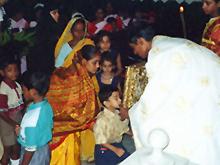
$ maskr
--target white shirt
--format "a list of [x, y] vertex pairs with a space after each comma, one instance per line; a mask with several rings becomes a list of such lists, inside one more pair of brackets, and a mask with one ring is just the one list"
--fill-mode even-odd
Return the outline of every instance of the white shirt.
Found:
[[103, 111], [98, 114], [96, 122], [93, 129], [94, 129], [94, 133], [96, 142], [96, 144], [116, 143], [120, 143], [122, 139], [122, 135], [127, 132], [128, 132], [129, 129], [128, 124], [128, 120], [121, 121], [121, 119], [118, 113], [118, 111], [112, 112], [110, 110], [104, 109]]
[[[20, 85], [16, 82], [15, 82], [17, 86], [16, 90], [12, 89], [3, 81], [2, 81], [0, 85], [0, 94], [7, 95], [8, 99], [8, 108], [11, 109], [16, 109], [14, 108], [18, 107], [23, 104], [22, 94], [22, 90]], [[18, 95], [16, 94], [18, 93]], [[17, 90], [17, 93], [16, 92]]]

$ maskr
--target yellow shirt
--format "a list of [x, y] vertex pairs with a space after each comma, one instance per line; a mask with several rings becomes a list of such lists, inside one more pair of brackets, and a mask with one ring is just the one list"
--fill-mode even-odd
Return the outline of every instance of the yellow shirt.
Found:
[[103, 111], [98, 114], [96, 122], [94, 126], [94, 132], [96, 143], [97, 144], [113, 143], [117, 143], [121, 142], [122, 138], [122, 135], [127, 132], [128, 132], [129, 129], [128, 124], [128, 120], [121, 121], [121, 119], [118, 113], [118, 111], [113, 112], [109, 111], [111, 110], [105, 109]]

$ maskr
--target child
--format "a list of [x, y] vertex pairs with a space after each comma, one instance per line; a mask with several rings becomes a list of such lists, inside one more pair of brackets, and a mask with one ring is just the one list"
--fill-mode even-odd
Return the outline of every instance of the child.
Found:
[[26, 112], [22, 120], [20, 127], [17, 128], [16, 131], [18, 134], [18, 141], [21, 145], [22, 149], [21, 153], [20, 162], [21, 165], [48, 165], [50, 161], [50, 153], [48, 143], [52, 138], [53, 118], [53, 112], [51, 107], [47, 100], [44, 98], [48, 90], [49, 86], [49, 77], [45, 74], [39, 72], [33, 73], [25, 73], [23, 80], [22, 85], [25, 101], [33, 101], [27, 108]]
[[95, 164], [98, 165], [116, 165], [129, 156], [128, 152], [126, 150], [122, 145], [121, 143], [123, 134], [128, 132], [129, 130], [128, 124], [128, 120], [121, 121], [121, 119], [116, 109], [120, 107], [121, 103], [121, 99], [119, 97], [119, 93], [117, 89], [106, 88], [102, 90], [101, 90], [99, 94], [99, 96], [100, 100], [104, 107], [104, 110], [98, 114], [96, 122], [94, 126], [94, 133], [96, 142], [95, 151]]
[[9, 162], [9, 158], [12, 164], [16, 163], [15, 164], [19, 162], [19, 153], [20, 149], [16, 139], [15, 129], [16, 125], [18, 125], [21, 120], [22, 116], [21, 111], [24, 107], [24, 105], [22, 97], [22, 91], [21, 87], [16, 81], [17, 78], [19, 74], [19, 71], [17, 62], [14, 58], [9, 55], [8, 56], [2, 57], [0, 63], [1, 74], [3, 78], [3, 79], [0, 85], [0, 137], [2, 141], [4, 148], [4, 152], [3, 156], [1, 160], [2, 165], [7, 165]]
[[96, 41], [95, 45], [99, 48], [101, 53], [106, 52], [110, 52], [111, 54], [112, 59], [115, 61], [116, 65], [116, 75], [120, 75], [122, 72], [122, 67], [121, 58], [120, 54], [111, 48], [111, 40], [110, 33], [105, 31], [100, 31], [97, 35]]
[[109, 52], [105, 52], [101, 54], [101, 59], [100, 64], [101, 68], [101, 72], [97, 73], [97, 78], [99, 85], [100, 89], [102, 89], [106, 87], [122, 89], [120, 87], [121, 80], [120, 77], [115, 75], [114, 68], [115, 68], [115, 64], [111, 56], [111, 53]]

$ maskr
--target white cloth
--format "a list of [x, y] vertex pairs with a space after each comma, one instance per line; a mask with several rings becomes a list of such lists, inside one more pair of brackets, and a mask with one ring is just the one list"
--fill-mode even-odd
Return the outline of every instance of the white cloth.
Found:
[[4, 19], [4, 15], [6, 14], [4, 8], [2, 7], [0, 7], [0, 21], [1, 23]]
[[147, 150], [144, 148], [143, 148], [136, 151], [130, 156], [119, 164], [122, 165], [197, 165], [190, 162], [186, 159], [177, 155], [166, 153], [165, 152], [160, 154], [161, 155], [153, 155], [151, 151]]
[[[19, 83], [15, 82], [17, 86], [16, 90], [15, 90], [10, 88], [3, 80], [0, 85], [0, 94], [7, 95], [8, 99], [8, 107], [9, 109], [13, 109], [17, 107], [18, 107], [23, 104], [22, 93], [22, 89]], [[17, 96], [16, 92], [17, 90], [18, 94]], [[18, 95], [20, 96], [18, 97]]]
[[161, 36], [157, 36], [153, 39], [152, 48], [149, 53], [148, 60], [146, 68], [149, 81], [139, 101], [129, 110], [129, 114], [135, 142], [136, 148], [148, 147], [149, 145], [147, 139], [149, 131], [155, 128], [161, 128], [165, 130], [170, 137], [170, 143], [166, 150], [170, 153], [179, 155], [187, 158], [192, 162], [202, 165], [217, 165], [220, 161], [220, 85], [220, 58], [209, 50], [188, 40]]
[[106, 20], [103, 21], [96, 24], [95, 25], [97, 29], [96, 28], [95, 34], [96, 34], [103, 29], [106, 24], [107, 24]]
[[[201, 0], [176, 0], [176, 2], [180, 4], [184, 2], [189, 3], [187, 4], [191, 4], [193, 2], [201, 2]], [[170, 0], [161, 0], [164, 4], [165, 3], [168, 1], [172, 1]], [[154, 2], [158, 2], [159, 0], [153, 0]]]
[[121, 121], [121, 119], [117, 111], [116, 112], [112, 112], [106, 109], [103, 110], [103, 111], [98, 114], [96, 122], [93, 129], [96, 142], [96, 144], [115, 143], [120, 143], [122, 139], [122, 135], [127, 132], [128, 132], [129, 129], [128, 124], [128, 120]]
[[3, 145], [0, 137], [0, 160], [2, 158], [4, 151]]
[[11, 24], [9, 28], [10, 29], [18, 28], [20, 32], [24, 29], [27, 28], [28, 24], [28, 22], [23, 18], [17, 21], [16, 21], [11, 18], [10, 17]]

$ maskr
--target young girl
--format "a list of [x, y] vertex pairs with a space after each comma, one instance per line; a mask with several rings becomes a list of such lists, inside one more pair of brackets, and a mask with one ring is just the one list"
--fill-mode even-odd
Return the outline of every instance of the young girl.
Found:
[[219, 56], [220, 56], [220, 12], [219, 14], [220, 6], [220, 0], [204, 0], [203, 3], [203, 9], [205, 13], [206, 14], [211, 16], [212, 17], [208, 23], [207, 23], [203, 33], [202, 41], [202, 45], [208, 48], [214, 52]]
[[111, 54], [112, 59], [113, 59], [116, 64], [116, 75], [120, 75], [122, 71], [122, 66], [120, 54], [113, 49], [111, 47], [111, 40], [110, 33], [105, 31], [100, 31], [97, 35], [96, 42], [96, 46], [100, 49], [101, 53], [106, 52], [110, 52]]
[[100, 64], [101, 68], [101, 72], [97, 73], [97, 78], [99, 85], [100, 89], [102, 89], [106, 87], [116, 88], [120, 89], [121, 78], [115, 74], [114, 70], [115, 66], [115, 64], [111, 56], [111, 53], [109, 52], [105, 52], [101, 54], [101, 59]]
[[19, 70], [18, 68], [17, 61], [8, 55], [7, 57], [1, 59], [1, 73], [3, 77], [3, 79], [0, 85], [0, 137], [2, 141], [4, 148], [4, 153], [0, 163], [3, 165], [7, 165], [9, 162], [9, 158], [10, 160], [12, 165], [14, 164], [18, 164], [19, 160], [19, 153], [20, 149], [17, 143], [16, 137], [15, 130], [16, 125], [18, 125], [22, 117], [21, 111], [24, 107], [22, 96], [22, 91], [21, 87], [16, 81], [17, 78], [19, 74]]

